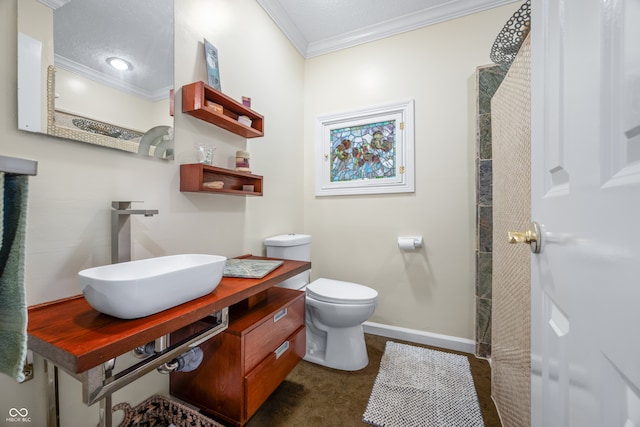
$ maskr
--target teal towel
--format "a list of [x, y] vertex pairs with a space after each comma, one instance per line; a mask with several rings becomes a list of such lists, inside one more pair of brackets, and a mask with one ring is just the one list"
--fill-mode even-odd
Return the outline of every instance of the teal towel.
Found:
[[24, 175], [0, 174], [0, 182], [2, 189], [2, 202], [0, 206], [0, 333], [0, 371], [20, 382], [24, 381], [23, 368], [27, 352], [27, 308], [24, 281], [25, 238], [28, 190], [28, 177]]

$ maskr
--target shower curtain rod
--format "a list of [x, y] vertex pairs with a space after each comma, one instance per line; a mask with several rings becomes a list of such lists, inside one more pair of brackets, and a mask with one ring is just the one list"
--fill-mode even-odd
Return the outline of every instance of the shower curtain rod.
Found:
[[28, 175], [34, 176], [37, 175], [37, 166], [38, 162], [33, 160], [23, 159], [11, 157], [0, 155], [0, 172], [8, 173], [11, 174]]

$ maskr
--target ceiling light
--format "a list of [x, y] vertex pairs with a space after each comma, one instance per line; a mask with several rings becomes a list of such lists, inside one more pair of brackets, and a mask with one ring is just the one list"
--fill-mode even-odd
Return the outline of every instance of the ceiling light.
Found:
[[133, 69], [133, 66], [127, 61], [120, 58], [114, 57], [109, 57], [111, 58], [107, 58], [106, 62], [114, 68], [120, 71], [127, 71]]

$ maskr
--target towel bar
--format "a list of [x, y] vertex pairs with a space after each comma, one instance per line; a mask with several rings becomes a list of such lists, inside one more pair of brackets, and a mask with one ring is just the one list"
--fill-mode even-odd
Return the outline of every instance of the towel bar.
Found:
[[34, 176], [37, 175], [37, 161], [17, 158], [0, 155], [0, 172], [23, 175], [30, 175]]
[[228, 327], [228, 307], [212, 315], [216, 322], [202, 331], [174, 345], [169, 346], [165, 350], [150, 357], [106, 379], [103, 366], [98, 366], [78, 375], [73, 375], [83, 382], [83, 397], [86, 404], [91, 405], [123, 387], [166, 362], [171, 360], [183, 353], [190, 348], [197, 346], [223, 331]]

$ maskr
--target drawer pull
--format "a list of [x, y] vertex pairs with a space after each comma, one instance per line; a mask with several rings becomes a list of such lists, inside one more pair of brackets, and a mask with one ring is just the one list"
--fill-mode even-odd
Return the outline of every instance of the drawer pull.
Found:
[[274, 315], [273, 320], [274, 324], [275, 323], [287, 315], [287, 308], [285, 307]]
[[277, 359], [289, 349], [289, 341], [286, 341], [274, 351], [276, 358]]

